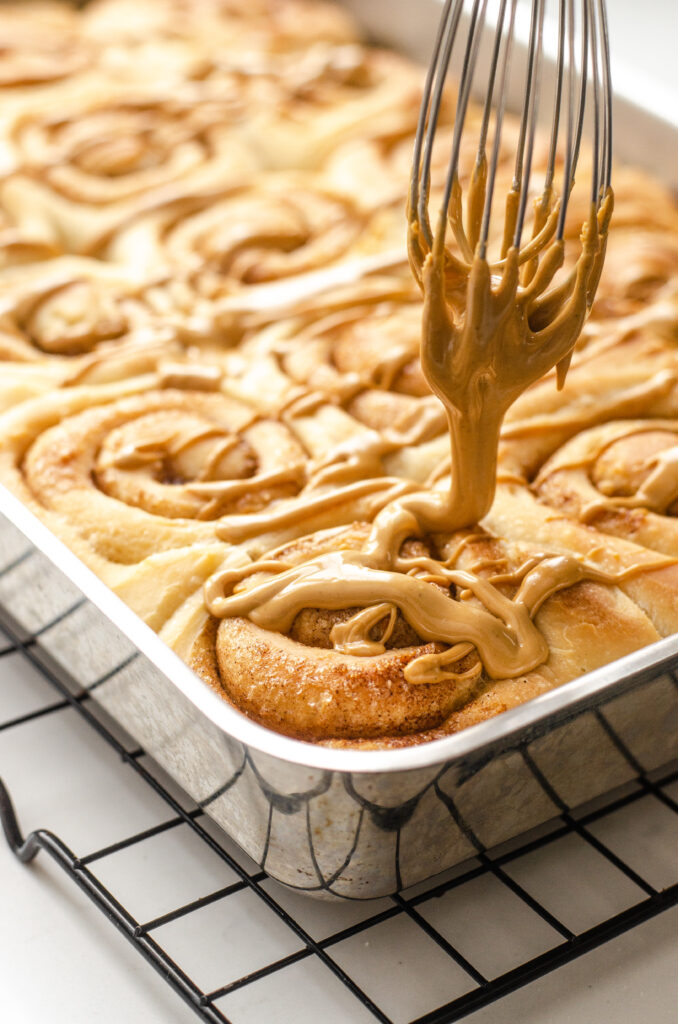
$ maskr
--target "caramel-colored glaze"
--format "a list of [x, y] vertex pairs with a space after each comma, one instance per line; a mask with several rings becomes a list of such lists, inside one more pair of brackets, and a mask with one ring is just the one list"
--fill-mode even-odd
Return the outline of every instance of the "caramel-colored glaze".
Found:
[[[535, 615], [531, 625], [549, 648], [548, 661], [527, 674], [495, 680], [486, 673], [476, 650], [464, 642], [450, 646], [422, 640], [401, 613], [382, 601], [364, 609], [307, 608], [300, 611], [286, 634], [258, 625], [246, 616], [211, 619], [186, 656], [211, 685], [260, 723], [304, 739], [360, 745], [372, 739], [380, 746], [425, 741], [443, 735], [542, 693], [562, 682], [658, 638], [657, 630], [634, 602], [608, 583], [582, 581], [556, 591], [535, 611], [545, 580], [538, 577], [522, 592]], [[460, 585], [483, 574], [488, 590], [496, 590], [508, 611], [526, 576], [544, 559], [533, 547], [498, 541], [481, 530], [448, 539], [439, 551], [440, 560], [457, 565]], [[370, 524], [359, 524], [346, 530], [317, 533], [289, 544], [230, 576], [234, 594], [246, 597], [249, 587], [280, 583], [280, 574], [342, 552], [362, 550]], [[489, 616], [478, 598], [455, 586], [456, 598], [452, 598], [426, 543], [408, 540], [402, 549], [403, 570], [420, 573], [418, 592], [436, 591], [452, 617], [454, 604], [476, 609], [479, 620]], [[344, 647], [344, 643], [359, 642], [361, 632], [369, 644], [385, 644], [386, 650], [379, 653]], [[656, 557], [644, 559], [645, 568], [667, 562]], [[578, 572], [584, 559], [574, 559]]]
[[[520, 585], [513, 599], [506, 598], [492, 582], [467, 571], [450, 569], [432, 559], [427, 567], [396, 557], [392, 570], [383, 569], [384, 559], [355, 551], [326, 554], [291, 568], [276, 560], [221, 572], [206, 584], [205, 597], [210, 612], [217, 617], [246, 617], [263, 628], [286, 634], [303, 608], [371, 608], [374, 617], [360, 613], [332, 632], [335, 650], [363, 656], [385, 653], [384, 638], [378, 642], [368, 640], [372, 627], [396, 607], [422, 640], [449, 644], [453, 650], [443, 658], [429, 658], [423, 666], [411, 661], [404, 673], [408, 682], [436, 682], [447, 676], [446, 663], [455, 663], [475, 648], [489, 677], [498, 679], [529, 672], [548, 658], [548, 646], [531, 619], [551, 595], [586, 579], [611, 585], [646, 566], [616, 574], [603, 573], [571, 556], [537, 557], [528, 562], [517, 575]], [[449, 593], [408, 572], [420, 568], [428, 569], [448, 586], [470, 591], [479, 603], [452, 599]], [[240, 591], [238, 587], [248, 576], [264, 572], [272, 577]]]
[[[205, 585], [205, 600], [210, 613], [220, 618], [245, 616], [264, 629], [286, 634], [303, 608], [364, 609], [331, 631], [335, 650], [368, 658], [384, 654], [396, 608], [422, 640], [450, 645], [446, 651], [430, 653], [411, 662], [404, 670], [405, 679], [413, 684], [438, 682], [442, 679], [475, 680], [483, 669], [492, 679], [528, 673], [549, 658], [549, 647], [531, 619], [551, 594], [586, 579], [609, 584], [617, 580], [574, 558], [539, 556], [526, 566], [516, 595], [510, 600], [489, 580], [434, 559], [414, 566], [400, 555], [407, 538], [454, 533], [478, 523], [489, 510], [494, 496], [499, 438], [504, 415], [517, 396], [555, 365], [562, 378], [590, 305], [601, 270], [613, 197], [608, 192], [598, 213], [593, 206], [582, 230], [582, 253], [564, 285], [547, 291], [564, 258], [564, 244], [554, 236], [558, 206], [550, 193], [535, 216], [534, 238], [521, 251], [509, 247], [498, 265], [471, 251], [479, 233], [486, 183], [482, 173], [472, 179], [468, 201], [470, 242], [463, 231], [460, 186], [455, 182], [450, 218], [466, 262], [452, 255], [445, 245], [445, 221], [441, 221], [432, 250], [427, 251], [416, 221], [410, 223], [410, 258], [424, 294], [421, 364], [428, 383], [445, 406], [452, 456], [449, 484], [396, 497], [379, 511], [362, 550], [336, 551], [291, 567], [268, 560], [266, 573], [273, 578], [242, 587], [257, 565], [220, 572]], [[341, 485], [344, 471], [355, 463], [368, 470], [370, 460], [383, 456], [387, 439], [377, 439], [348, 448], [346, 461], [335, 465], [330, 478]], [[460, 672], [452, 667], [474, 649], [482, 663]], [[311, 498], [283, 514], [299, 521], [314, 506]], [[387, 615], [389, 622], [380, 642], [369, 637], [373, 627]], [[509, 196], [507, 236], [515, 219], [516, 195]], [[521, 285], [521, 265], [531, 260], [531, 276]], [[222, 528], [221, 536], [234, 540], [233, 523]], [[457, 598], [456, 591], [473, 595], [475, 604]], [[250, 521], [247, 535], [252, 536], [256, 525]], [[397, 368], [402, 354], [395, 352]]]

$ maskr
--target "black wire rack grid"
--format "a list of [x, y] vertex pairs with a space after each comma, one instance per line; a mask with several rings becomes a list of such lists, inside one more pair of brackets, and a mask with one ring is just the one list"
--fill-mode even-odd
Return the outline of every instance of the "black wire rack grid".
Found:
[[[652, 794], [670, 812], [678, 814], [678, 802], [665, 790], [678, 780], [677, 765], [646, 774], [601, 713], [597, 713], [601, 724], [633, 770], [635, 782], [622, 793], [581, 815], [570, 813], [551, 789], [550, 794], [561, 812], [548, 831], [493, 854], [479, 850], [472, 862], [444, 882], [434, 880], [424, 892], [392, 895], [387, 908], [318, 941], [262, 885], [268, 876], [262, 871], [250, 873], [204, 828], [202, 809], [186, 810], [148, 767], [143, 749], [128, 749], [99, 713], [89, 693], [74, 695], [36, 654], [37, 635], [26, 639], [10, 634], [11, 643], [0, 655], [18, 651], [38, 669], [58, 691], [58, 700], [44, 708], [0, 724], [1, 731], [71, 705], [132, 770], [165, 801], [172, 813], [171, 819], [80, 857], [55, 834], [40, 828], [23, 838], [7, 788], [0, 779], [0, 819], [11, 850], [26, 864], [42, 850], [52, 858], [192, 1010], [204, 1021], [231, 1024], [216, 1001], [306, 958], [318, 958], [381, 1024], [391, 1024], [391, 1019], [333, 957], [333, 946], [398, 915], [406, 917], [469, 976], [470, 991], [410, 1022], [414, 1024], [441, 1024], [461, 1019], [678, 904], [678, 882], [659, 889], [596, 836], [591, 828], [606, 817]], [[153, 935], [160, 927], [219, 901], [228, 916], [228, 897], [248, 889], [293, 931], [302, 948], [212, 991], [204, 991], [162, 947]], [[236, 881], [147, 922], [137, 920], [96, 875], [92, 867], [103, 858], [184, 823], [238, 875]], [[423, 902], [445, 894], [487, 874], [509, 890], [561, 936], [555, 946], [496, 977], [488, 978], [436, 929], [418, 909]], [[620, 912], [580, 932], [574, 932], [509, 874], [511, 862], [568, 835], [579, 836], [639, 888], [643, 898]], [[525, 749], [523, 758], [542, 786], [549, 785]]]

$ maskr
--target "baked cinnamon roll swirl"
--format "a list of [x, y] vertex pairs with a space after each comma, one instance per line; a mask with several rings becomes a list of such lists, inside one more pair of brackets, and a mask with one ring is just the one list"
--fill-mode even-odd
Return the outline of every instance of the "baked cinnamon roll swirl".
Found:
[[675, 343], [667, 339], [665, 333], [646, 328], [620, 336], [614, 334], [583, 350], [574, 361], [562, 390], [556, 390], [555, 374], [549, 375], [524, 393], [509, 411], [502, 428], [499, 455], [500, 477], [532, 481], [545, 461], [561, 446], [580, 432], [611, 420], [651, 416], [665, 419], [677, 415], [678, 350]]
[[0, 272], [0, 358], [4, 367], [0, 382], [0, 410], [53, 388], [109, 382], [155, 370], [162, 361], [182, 354], [181, 325], [161, 324], [144, 302], [140, 290], [129, 277], [92, 261], [81, 258], [58, 257], [37, 269], [28, 265]]
[[277, 498], [298, 492], [303, 471], [303, 451], [283, 424], [258, 417], [249, 407], [218, 393], [220, 373], [216, 367], [168, 366], [161, 372], [110, 385], [74, 387], [22, 405], [4, 416], [2, 450], [3, 480], [33, 507], [50, 512], [81, 533], [96, 554], [112, 562], [133, 563], [156, 551], [215, 538], [214, 520], [223, 514], [260, 511]]
[[39, 268], [25, 267], [0, 275], [0, 323], [2, 327], [0, 350], [2, 359], [29, 362], [52, 357], [76, 357], [127, 337], [132, 330], [149, 321], [140, 298], [140, 291], [131, 278], [95, 262], [80, 258], [60, 257]]
[[[291, 55], [271, 63], [279, 98], [277, 103], [261, 103], [243, 127], [245, 138], [265, 167], [276, 169], [300, 168], [319, 169], [337, 147], [348, 140], [413, 132], [417, 121], [422, 85], [421, 70], [409, 61], [391, 52], [354, 44], [339, 47], [318, 44], [303, 55]], [[353, 195], [359, 195], [362, 189], [353, 189]]]
[[294, 384], [322, 391], [342, 402], [348, 403], [364, 389], [380, 389], [421, 398], [431, 394], [422, 372], [419, 357], [422, 309], [415, 296], [405, 296], [397, 300], [384, 296], [382, 301], [376, 296], [371, 304], [360, 300], [326, 312], [280, 321], [249, 340], [241, 348], [242, 353], [254, 361], [274, 357], [280, 369]]
[[34, 102], [36, 87], [52, 86], [91, 67], [96, 57], [97, 47], [81, 35], [78, 16], [65, 4], [48, 0], [16, 0], [3, 4], [0, 10], [0, 51], [2, 55], [0, 66], [0, 89], [3, 93], [3, 103]]
[[409, 441], [395, 431], [383, 437], [319, 395], [298, 394], [274, 415], [222, 392], [221, 368], [207, 363], [163, 361], [158, 372], [109, 384], [72, 386], [21, 404], [0, 419], [0, 478], [40, 515], [47, 513], [58, 531], [79, 534], [86, 559], [105, 576], [108, 563], [132, 565], [157, 552], [196, 543], [241, 544], [243, 552], [260, 553], [266, 546], [313, 529], [372, 515], [395, 495], [404, 493], [414, 485], [388, 472], [389, 458]]
[[303, 395], [325, 394], [331, 406], [340, 407], [373, 435], [379, 434], [383, 466], [388, 474], [423, 483], [438, 470], [447, 471], [449, 464], [446, 417], [423, 377], [419, 357], [421, 325], [421, 304], [411, 295], [393, 297], [375, 292], [369, 305], [364, 298], [331, 311], [282, 320], [249, 337], [227, 361], [226, 390], [270, 410], [287, 402], [303, 402]]
[[[202, 621], [179, 615], [166, 626], [165, 637], [214, 688], [256, 721], [300, 739], [343, 745], [393, 746], [435, 738], [497, 713], [657, 638], [658, 632], [641, 608], [614, 587], [616, 577], [571, 559], [551, 557], [531, 545], [498, 540], [480, 529], [458, 535], [405, 541], [388, 571], [376, 569], [369, 553], [373, 536], [367, 523], [315, 535], [268, 553], [262, 560], [223, 568], [205, 587], [210, 617]], [[644, 559], [648, 569], [658, 562], [657, 557]]]
[[674, 555], [659, 554], [651, 545], [646, 546], [633, 531], [620, 530], [620, 536], [614, 536], [612, 531], [606, 535], [595, 528], [595, 523], [584, 523], [560, 509], [549, 504], [531, 489], [509, 481], [499, 481], [496, 499], [484, 523], [489, 530], [507, 533], [516, 541], [548, 546], [550, 551], [569, 555], [600, 567], [603, 571], [615, 574], [621, 570], [623, 574], [618, 580], [618, 587], [641, 608], [652, 621], [660, 635], [665, 636], [678, 631], [678, 562]]
[[185, 283], [194, 297], [213, 301], [257, 285], [281, 280], [399, 247], [404, 254], [404, 230], [399, 217], [390, 217], [386, 223], [365, 217], [349, 199], [328, 191], [316, 177], [290, 173], [260, 176], [254, 185], [238, 186], [218, 193], [189, 195], [135, 218], [108, 241], [101, 253], [108, 259], [132, 268], [139, 277], [158, 278], [159, 289], [165, 280]]
[[618, 335], [652, 321], [652, 306], [662, 306], [678, 293], [678, 232], [651, 231], [628, 227], [615, 232], [611, 238], [597, 297], [592, 312], [592, 318], [585, 336], [585, 343], [613, 330]]
[[38, 237], [69, 252], [93, 254], [114, 229], [140, 210], [199, 190], [220, 188], [250, 175], [257, 166], [250, 153], [236, 139], [228, 126], [243, 115], [243, 92], [233, 78], [228, 89], [223, 82], [218, 99], [197, 97], [176, 88], [172, 97], [164, 91], [122, 89], [103, 79], [82, 95], [15, 116], [6, 144], [10, 169], [0, 189], [2, 204], [19, 227], [28, 226]]
[[541, 469], [533, 485], [536, 494], [545, 504], [601, 532], [630, 539], [648, 548], [678, 557], [678, 420], [656, 420], [612, 421], [580, 434], [556, 452]]

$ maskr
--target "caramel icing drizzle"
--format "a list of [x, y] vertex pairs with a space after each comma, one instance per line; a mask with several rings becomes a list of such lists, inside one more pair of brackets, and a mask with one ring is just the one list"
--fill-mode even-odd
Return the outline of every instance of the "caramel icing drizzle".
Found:
[[[218, 573], [206, 583], [205, 598], [209, 611], [218, 618], [245, 616], [264, 629], [285, 633], [290, 629], [297, 614], [305, 608], [363, 607], [347, 622], [334, 626], [331, 637], [336, 650], [360, 656], [382, 654], [394, 623], [394, 609], [398, 609], [423, 641], [450, 644], [448, 651], [413, 659], [404, 672], [408, 683], [433, 683], [445, 678], [477, 678], [483, 668], [492, 679], [530, 672], [548, 658], [548, 646], [532, 619], [549, 596], [584, 579], [613, 585], [639, 569], [634, 568], [613, 575], [584, 564], [574, 556], [541, 556], [530, 560], [516, 575], [523, 578], [513, 599], [505, 596], [494, 583], [465, 570], [448, 568], [445, 563], [432, 561], [437, 576], [444, 579], [449, 588], [467, 588], [477, 601], [457, 601], [449, 592], [407, 571], [412, 568], [408, 559], [395, 558], [387, 571], [378, 555], [357, 551], [327, 553], [290, 568], [284, 561], [266, 560]], [[448, 671], [447, 665], [457, 662], [475, 648], [481, 664], [461, 674]], [[385, 618], [389, 619], [380, 641], [370, 640], [371, 629]], [[245, 578], [264, 572], [269, 578], [243, 589]]]
[[678, 444], [659, 453], [648, 460], [648, 467], [651, 471], [633, 499], [636, 507], [640, 506], [648, 508], [659, 513], [665, 513], [678, 499]]
[[[470, 686], [484, 670], [492, 679], [530, 672], [548, 658], [548, 646], [532, 619], [549, 595], [585, 579], [610, 584], [620, 581], [571, 556], [539, 555], [514, 572], [504, 571], [487, 580], [476, 574], [486, 568], [506, 568], [505, 559], [478, 564], [476, 572], [453, 568], [452, 562], [403, 559], [400, 548], [408, 538], [453, 533], [475, 526], [489, 510], [494, 496], [498, 445], [504, 414], [520, 393], [555, 366], [562, 387], [574, 346], [591, 305], [601, 271], [613, 201], [609, 191], [598, 209], [592, 204], [581, 234], [581, 253], [572, 271], [559, 284], [553, 282], [564, 261], [564, 242], [555, 236], [559, 204], [551, 189], [536, 203], [532, 237], [520, 250], [510, 245], [517, 209], [517, 194], [509, 193], [501, 258], [492, 264], [475, 249], [487, 184], [481, 172], [472, 177], [464, 217], [459, 182], [454, 183], [449, 219], [461, 256], [447, 248], [444, 213], [430, 249], [415, 216], [409, 218], [409, 262], [424, 294], [421, 363], [427, 381], [444, 406], [451, 446], [450, 473], [425, 491], [409, 488], [380, 507], [363, 550], [339, 551], [313, 558], [291, 568], [274, 560], [266, 562], [267, 579], [245, 587], [251, 569], [228, 569], [209, 580], [205, 592], [206, 606], [216, 617], [245, 616], [263, 628], [285, 633], [303, 608], [361, 609], [346, 622], [335, 625], [330, 636], [336, 650], [362, 657], [383, 654], [399, 611], [423, 641], [447, 644], [447, 649], [415, 658], [405, 670], [406, 681], [415, 684], [452, 680]], [[376, 437], [346, 450], [345, 467], [380, 459], [389, 439]], [[306, 496], [276, 518], [275, 526], [304, 520], [319, 500]], [[336, 453], [331, 473], [326, 467], [324, 479], [342, 483], [341, 452]], [[285, 415], [301, 410], [312, 397], [293, 400]], [[517, 584], [513, 598], [506, 597], [499, 586]], [[478, 657], [460, 671], [459, 662], [475, 651]], [[223, 536], [234, 540], [233, 525], [223, 526]], [[380, 640], [372, 638], [381, 621], [385, 622]], [[324, 503], [337, 500], [337, 493], [319, 499]], [[259, 529], [273, 526], [268, 516]]]

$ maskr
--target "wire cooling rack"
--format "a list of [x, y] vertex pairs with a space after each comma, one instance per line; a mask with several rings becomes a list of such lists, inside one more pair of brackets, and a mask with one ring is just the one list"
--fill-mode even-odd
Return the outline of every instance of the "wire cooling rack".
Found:
[[[240, 1024], [243, 1007], [298, 986], [303, 973], [312, 970], [316, 989], [342, 988], [352, 1007], [342, 1019], [390, 1024], [439, 1024], [460, 1019], [614, 938], [678, 903], [678, 765], [645, 774], [600, 712], [599, 722], [633, 769], [635, 779], [622, 789], [574, 813], [567, 810], [553, 791], [548, 791], [562, 813], [545, 827], [488, 853], [479, 850], [475, 858], [427, 883], [380, 901], [321, 904], [284, 890], [241, 853], [121, 730], [104, 715], [87, 693], [74, 696], [37, 656], [36, 638], [0, 637], [0, 661], [30, 663], [58, 692], [33, 706], [0, 692], [0, 772], [3, 734], [26, 729], [71, 707], [164, 804], [170, 816], [94, 850], [74, 852], [62, 838], [42, 828], [22, 837], [7, 788], [0, 782], [0, 816], [8, 842], [18, 858], [26, 863], [41, 851], [50, 856], [203, 1021]], [[191, 881], [204, 895], [177, 902], [177, 884], [170, 886], [175, 901], [161, 913], [146, 918], [130, 907], [111, 881], [123, 877], [115, 864], [133, 872], [148, 858], [150, 846], [187, 832], [220, 863], [226, 884], [213, 888], [214, 871]], [[191, 958], [191, 933], [210, 931], [217, 921], [210, 965]], [[419, 984], [399, 988], [397, 977], [417, 959]], [[526, 763], [548, 790], [549, 784], [525, 750]], [[235, 931], [243, 941], [237, 950], [224, 937]]]

